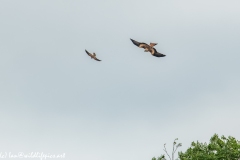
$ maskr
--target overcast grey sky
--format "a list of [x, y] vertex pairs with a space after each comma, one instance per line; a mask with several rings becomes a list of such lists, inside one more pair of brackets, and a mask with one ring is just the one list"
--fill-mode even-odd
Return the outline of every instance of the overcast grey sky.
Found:
[[[66, 153], [67, 159], [76, 160], [121, 160], [125, 159], [148, 160], [163, 153], [163, 143], [170, 145], [177, 136], [184, 146], [180, 150], [185, 151], [192, 141], [207, 142], [214, 133], [227, 136], [233, 136], [240, 140], [240, 84], [240, 61], [240, 17], [240, 0], [180, 0], [145, 0], [43, 0], [39, 1], [25, 0], [0, 0], [0, 124], [1, 128], [0, 141], [0, 152], [42, 152], [54, 154]], [[154, 42], [158, 43], [156, 49], [167, 56], [163, 58], [154, 57], [133, 45], [129, 38], [145, 43]], [[84, 49], [96, 53], [101, 62], [94, 61], [85, 53]]]

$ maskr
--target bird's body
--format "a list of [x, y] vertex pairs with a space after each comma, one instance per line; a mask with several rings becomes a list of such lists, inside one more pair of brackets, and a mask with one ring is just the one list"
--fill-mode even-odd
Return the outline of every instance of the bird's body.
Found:
[[158, 52], [157, 51], [154, 47], [154, 46], [158, 44], [156, 43], [150, 43], [150, 45], [146, 44], [147, 43], [138, 42], [132, 39], [130, 39], [133, 43], [135, 45], [139, 47], [140, 48], [146, 49], [143, 51], [146, 52], [150, 52], [153, 56], [158, 57], [162, 57], [167, 56]]
[[97, 61], [102, 61], [96, 58], [96, 54], [94, 52], [93, 54], [89, 53], [86, 49], [85, 51], [91, 58], [92, 60], [92, 58], [96, 60]]

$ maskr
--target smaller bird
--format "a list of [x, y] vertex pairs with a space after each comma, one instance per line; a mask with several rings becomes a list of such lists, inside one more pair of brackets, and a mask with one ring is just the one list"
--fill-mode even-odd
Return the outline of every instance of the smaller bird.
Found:
[[97, 61], [102, 61], [96, 58], [96, 54], [94, 52], [93, 54], [89, 53], [86, 49], [85, 51], [91, 58], [92, 60], [92, 58], [96, 60]]
[[138, 42], [132, 39], [130, 39], [133, 43], [134, 44], [140, 48], [146, 49], [143, 51], [146, 52], [152, 52], [154, 46], [158, 44], [156, 43], [150, 43], [150, 45], [146, 44], [147, 43]]

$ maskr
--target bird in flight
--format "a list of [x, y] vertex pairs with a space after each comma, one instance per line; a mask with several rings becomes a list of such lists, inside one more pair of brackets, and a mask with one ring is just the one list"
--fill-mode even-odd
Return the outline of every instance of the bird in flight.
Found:
[[86, 49], [85, 51], [91, 58], [92, 60], [92, 58], [96, 60], [97, 61], [102, 61], [96, 58], [96, 54], [94, 52], [93, 54], [89, 53]]
[[163, 57], [167, 56], [158, 52], [157, 51], [154, 47], [154, 46], [158, 44], [156, 43], [150, 43], [150, 45], [146, 44], [147, 43], [138, 42], [132, 39], [130, 39], [133, 43], [135, 45], [139, 47], [140, 48], [146, 49], [143, 51], [145, 52], [149, 52], [154, 56], [159, 57]]
[[151, 52], [152, 51], [154, 46], [158, 44], [156, 43], [150, 43], [150, 45], [146, 44], [147, 43], [138, 42], [132, 39], [130, 39], [133, 43], [134, 44], [140, 48], [146, 49], [143, 51], [147, 52]]

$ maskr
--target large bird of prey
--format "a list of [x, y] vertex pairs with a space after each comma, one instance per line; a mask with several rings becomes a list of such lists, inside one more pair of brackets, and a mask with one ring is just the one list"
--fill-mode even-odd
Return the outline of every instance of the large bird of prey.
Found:
[[157, 51], [154, 47], [154, 46], [158, 44], [156, 43], [150, 43], [150, 45], [146, 44], [147, 43], [138, 42], [132, 39], [130, 39], [133, 43], [134, 44], [140, 48], [144, 48], [145, 50], [143, 51], [148, 52], [150, 52], [153, 56], [158, 57], [163, 57], [167, 56], [158, 52]]
[[96, 60], [97, 61], [102, 61], [96, 58], [96, 54], [94, 52], [93, 54], [89, 53], [86, 49], [85, 51], [91, 58], [92, 60], [92, 58]]
[[146, 49], [145, 50], [145, 52], [151, 52], [152, 51], [154, 46], [158, 44], [156, 43], [150, 43], [150, 45], [147, 44], [142, 42], [138, 42], [132, 39], [130, 39], [133, 43], [134, 44], [140, 48]]

